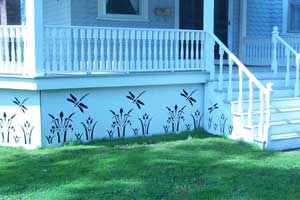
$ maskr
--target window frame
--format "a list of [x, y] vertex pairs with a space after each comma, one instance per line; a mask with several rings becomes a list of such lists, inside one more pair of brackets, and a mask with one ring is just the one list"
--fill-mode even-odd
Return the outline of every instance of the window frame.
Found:
[[98, 0], [98, 14], [97, 19], [109, 20], [124, 21], [148, 21], [148, 13], [149, 1], [147, 0], [138, 0], [141, 2], [139, 2], [141, 6], [140, 7], [140, 13], [139, 15], [121, 14], [111, 14], [106, 12], [106, 0]]
[[300, 30], [294, 31], [290, 30], [289, 27], [290, 11], [290, 2], [291, 4], [293, 0], [285, 0], [287, 1], [283, 1], [283, 10], [284, 8], [283, 13], [283, 30], [285, 34], [299, 34], [300, 32]]

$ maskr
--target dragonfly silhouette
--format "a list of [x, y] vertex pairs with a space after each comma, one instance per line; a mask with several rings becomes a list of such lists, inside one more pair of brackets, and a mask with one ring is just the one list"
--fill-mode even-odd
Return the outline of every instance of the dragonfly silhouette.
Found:
[[210, 114], [211, 113], [213, 112], [213, 111], [218, 109], [219, 107], [218, 108], [218, 103], [212, 104], [210, 101], [211, 107], [208, 108]]
[[14, 100], [13, 99], [13, 103], [14, 103], [19, 106], [19, 107], [22, 111], [24, 113], [28, 110], [26, 106], [24, 105], [25, 103], [29, 98], [26, 98], [22, 101], [20, 101], [16, 96]]
[[73, 95], [70, 92], [70, 97], [66, 99], [68, 100], [66, 101], [68, 101], [74, 104], [74, 107], [78, 107], [82, 113], [84, 113], [84, 109], [88, 109], [88, 106], [83, 103], [82, 104], [83, 99], [89, 95], [89, 93], [86, 94], [79, 99], [78, 99]]
[[187, 91], [183, 89], [183, 91], [180, 95], [186, 98], [187, 102], [188, 100], [189, 102], [193, 107], [193, 103], [194, 103], [198, 102], [191, 96], [197, 91], [197, 89], [193, 91], [192, 91], [189, 95]]
[[129, 95], [127, 96], [126, 97], [132, 101], [132, 103], [136, 104], [139, 110], [140, 108], [141, 110], [141, 106], [144, 105], [145, 105], [139, 98], [146, 92], [144, 91], [141, 93], [136, 97], [135, 96], [132, 92], [129, 91]]

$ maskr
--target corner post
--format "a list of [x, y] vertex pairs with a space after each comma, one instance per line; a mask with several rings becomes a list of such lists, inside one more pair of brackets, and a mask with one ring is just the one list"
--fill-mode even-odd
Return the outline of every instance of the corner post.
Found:
[[267, 83], [266, 87], [267, 91], [265, 98], [265, 105], [266, 103], [265, 110], [266, 110], [264, 126], [264, 142], [263, 149], [267, 149], [269, 148], [272, 134], [270, 128], [270, 116], [271, 102], [272, 96], [271, 98], [272, 88], [272, 83]]
[[26, 22], [25, 45], [24, 61], [25, 65], [25, 69], [24, 73], [25, 73], [29, 76], [38, 76], [44, 74], [44, 51], [43, 47], [44, 39], [43, 16], [43, 1], [39, 0], [26, 0], [25, 3]]
[[277, 51], [277, 47], [278, 41], [277, 39], [279, 35], [278, 27], [276, 26], [273, 27], [272, 36], [272, 49], [273, 47], [272, 56], [272, 61], [271, 68], [273, 71], [275, 77], [277, 74], [278, 68]]
[[[203, 13], [204, 13], [203, 22], [203, 28], [206, 33], [208, 33], [207, 36], [210, 34], [214, 34], [214, 0], [204, 0]], [[205, 48], [205, 62], [206, 68], [210, 73], [210, 78], [211, 80], [214, 79], [215, 66], [214, 65], [214, 47], [215, 42], [213, 38], [212, 37], [206, 37]]]

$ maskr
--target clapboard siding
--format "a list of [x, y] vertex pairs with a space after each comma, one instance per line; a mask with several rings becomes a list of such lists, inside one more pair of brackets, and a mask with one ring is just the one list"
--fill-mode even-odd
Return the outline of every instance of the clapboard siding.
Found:
[[250, 0], [252, 1], [248, 1], [247, 14], [247, 35], [250, 36], [265, 36], [270, 35], [273, 26], [278, 26], [281, 28], [282, 23], [283, 7], [283, 1], [286, 1], [284, 0]]
[[[175, 24], [175, 0], [149, 0], [149, 21], [140, 22], [136, 21], [121, 21], [113, 20], [115, 21], [107, 20], [103, 20], [97, 19], [98, 13], [98, 0], [72, 0], [71, 4], [72, 10], [71, 8], [72, 18], [72, 25], [77, 26], [107, 26], [120, 27], [153, 28], [174, 28]], [[156, 16], [154, 12], [155, 8], [171, 8], [172, 12], [170, 16]]]
[[47, 25], [71, 25], [71, 0], [58, 0], [60, 1], [54, 0], [44, 0], [44, 23]]

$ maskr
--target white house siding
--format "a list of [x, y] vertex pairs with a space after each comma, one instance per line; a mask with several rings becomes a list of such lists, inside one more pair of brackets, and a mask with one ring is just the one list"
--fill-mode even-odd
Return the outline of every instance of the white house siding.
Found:
[[271, 34], [272, 28], [275, 25], [280, 27], [280, 29], [282, 24], [283, 4], [283, 0], [248, 0], [247, 13], [247, 36], [267, 36]]
[[58, 1], [54, 0], [44, 0], [44, 24], [47, 25], [71, 25], [71, 0], [62, 0]]
[[[98, 15], [98, 0], [72, 0], [71, 7], [72, 7], [71, 11], [72, 15], [72, 25], [77, 26], [94, 26], [125, 27], [148, 28], [174, 28], [175, 24], [175, 0], [149, 0], [149, 21], [121, 21], [113, 20], [115, 21], [107, 20], [103, 20], [97, 19]], [[156, 16], [154, 12], [155, 8], [170, 8], [172, 12], [170, 16]]]

